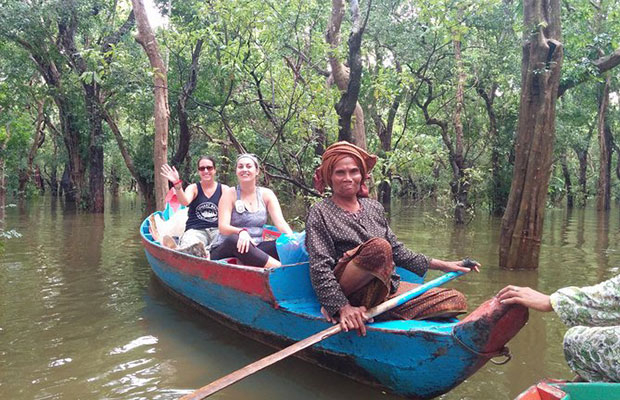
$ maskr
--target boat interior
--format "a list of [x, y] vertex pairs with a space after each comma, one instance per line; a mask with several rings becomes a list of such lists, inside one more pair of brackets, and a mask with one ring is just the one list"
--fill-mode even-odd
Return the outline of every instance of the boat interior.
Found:
[[[296, 314], [315, 319], [323, 319], [320, 310], [320, 305], [311, 284], [309, 273], [309, 266], [307, 261], [274, 268], [268, 268], [240, 265], [237, 259], [233, 258], [218, 260], [210, 260], [210, 262], [221, 264], [227, 268], [240, 269], [250, 269], [264, 273], [278, 307]], [[444, 331], [450, 332], [454, 324], [458, 322], [457, 317], [438, 320], [413, 320], [405, 321], [401, 320], [379, 321], [372, 323], [372, 328], [401, 331], [420, 330]], [[403, 281], [420, 284], [424, 282], [424, 278], [417, 275], [401, 267], [396, 267], [397, 272]], [[150, 224], [153, 219], [149, 217], [144, 220], [140, 229], [143, 237], [157, 246], [164, 247], [160, 242], [154, 239], [150, 229]], [[167, 213], [168, 207], [164, 212], [158, 211], [153, 214], [167, 221], [171, 215]], [[181, 253], [173, 249], [166, 249], [189, 257], [198, 258], [190, 254]], [[273, 236], [275, 228], [271, 226], [267, 226], [268, 233]]]

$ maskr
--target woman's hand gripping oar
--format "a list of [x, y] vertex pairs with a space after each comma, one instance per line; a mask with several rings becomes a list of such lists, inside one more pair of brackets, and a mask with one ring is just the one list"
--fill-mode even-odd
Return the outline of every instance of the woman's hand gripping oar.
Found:
[[[181, 400], [196, 400], [203, 399], [283, 359], [334, 335], [342, 331], [341, 324], [336, 324], [307, 338], [293, 344], [273, 354], [263, 358], [257, 361], [231, 373], [181, 398]], [[449, 272], [400, 295], [390, 299], [367, 311], [369, 318], [372, 318], [403, 304], [433, 288], [437, 287], [464, 274], [466, 272]], [[473, 269], [480, 265], [476, 262], [466, 258], [463, 262], [463, 266]]]

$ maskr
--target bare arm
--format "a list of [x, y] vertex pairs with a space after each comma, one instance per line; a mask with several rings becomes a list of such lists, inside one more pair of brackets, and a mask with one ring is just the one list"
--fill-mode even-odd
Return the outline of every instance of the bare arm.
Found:
[[161, 170], [161, 175], [168, 179], [174, 186], [175, 191], [180, 204], [187, 206], [196, 198], [197, 194], [197, 184], [190, 184], [184, 191], [178, 172], [174, 166], [171, 167], [167, 164], [163, 164]]
[[219, 232], [224, 235], [239, 234], [242, 228], [237, 228], [231, 225], [231, 221], [232, 209], [234, 205], [236, 194], [235, 188], [230, 188], [226, 189], [222, 188], [222, 195], [219, 202], [218, 207], [219, 212], [218, 225]]
[[286, 221], [284, 217], [282, 212], [281, 207], [277, 198], [273, 191], [269, 189], [263, 189], [263, 200], [265, 203], [270, 217], [273, 223], [278, 230], [283, 233], [290, 234], [292, 233], [292, 230]]
[[187, 206], [197, 197], [197, 184], [191, 184], [183, 190], [181, 183], [178, 187], [174, 187], [179, 201], [182, 205]]

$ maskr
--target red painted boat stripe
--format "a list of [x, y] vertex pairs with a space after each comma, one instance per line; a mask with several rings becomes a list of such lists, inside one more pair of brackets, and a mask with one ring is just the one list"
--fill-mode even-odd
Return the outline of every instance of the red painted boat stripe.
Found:
[[145, 249], [154, 257], [160, 260], [172, 268], [176, 269], [185, 275], [195, 277], [227, 287], [257, 296], [266, 301], [275, 302], [268, 284], [268, 271], [262, 268], [237, 265], [223, 265], [217, 262], [198, 258], [161, 247], [147, 240], [143, 239]]

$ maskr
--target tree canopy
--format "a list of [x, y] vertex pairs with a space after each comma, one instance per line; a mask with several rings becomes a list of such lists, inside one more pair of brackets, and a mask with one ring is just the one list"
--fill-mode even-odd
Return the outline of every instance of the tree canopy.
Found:
[[[521, 63], [524, 32], [523, 11], [529, 3], [508, 0], [410, 1], [388, 0], [340, 1], [205, 1], [157, 2], [167, 22], [154, 32], [165, 65], [168, 113], [167, 158], [191, 182], [199, 154], [215, 155], [222, 182], [233, 182], [232, 159], [241, 150], [256, 153], [264, 164], [264, 178], [283, 196], [317, 196], [311, 177], [325, 146], [337, 140], [342, 132], [344, 99], [352, 95], [349, 127], [362, 123], [367, 148], [381, 157], [372, 177], [378, 197], [388, 204], [392, 196], [415, 199], [433, 198], [457, 223], [466, 223], [477, 211], [503, 215], [512, 181], [522, 79]], [[24, 197], [46, 190], [93, 211], [102, 211], [104, 192], [137, 191], [152, 205], [155, 184], [153, 96], [159, 74], [136, 39], [138, 30], [131, 0], [0, 0], [0, 139], [7, 191]], [[598, 194], [600, 150], [596, 143], [602, 85], [608, 84], [609, 104], [605, 117], [610, 146], [610, 196], [619, 198], [619, 148], [614, 140], [618, 124], [618, 82], [620, 5], [610, 0], [561, 2], [562, 45], [564, 56], [559, 84], [553, 156], [546, 204], [583, 205]], [[339, 41], [327, 34], [336, 12], [340, 12]], [[359, 53], [352, 53], [352, 38], [359, 41]]]

